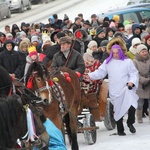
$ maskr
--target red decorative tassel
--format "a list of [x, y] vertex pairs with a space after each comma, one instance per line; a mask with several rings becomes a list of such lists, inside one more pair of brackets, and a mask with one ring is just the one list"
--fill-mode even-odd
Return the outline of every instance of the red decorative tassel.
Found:
[[49, 80], [49, 86], [53, 86], [54, 84], [52, 80]]
[[66, 80], [69, 82], [71, 82], [71, 78], [70, 77], [66, 77]]
[[65, 72], [63, 73], [65, 77], [69, 77], [69, 73], [67, 72]]
[[27, 84], [27, 88], [32, 89], [33, 87], [33, 76], [29, 76], [31, 77], [29, 78]]
[[79, 72], [75, 72], [78, 78], [82, 77], [81, 76], [81, 73]]

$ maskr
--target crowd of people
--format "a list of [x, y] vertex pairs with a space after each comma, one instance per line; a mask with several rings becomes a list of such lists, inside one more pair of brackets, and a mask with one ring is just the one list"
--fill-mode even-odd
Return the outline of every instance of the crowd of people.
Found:
[[50, 16], [47, 23], [39, 23], [31, 24], [23, 22], [20, 27], [16, 23], [11, 26], [9, 24], [4, 27], [4, 31], [0, 31], [0, 63], [9, 73], [12, 77], [18, 78], [24, 83], [26, 75], [29, 65], [36, 61], [41, 61], [46, 65], [50, 62], [53, 67], [57, 67], [66, 66], [75, 71], [79, 77], [79, 74], [84, 74], [87, 65], [92, 64], [97, 60], [101, 63], [100, 67], [95, 71], [83, 77], [87, 79], [97, 80], [105, 78], [108, 74], [109, 84], [109, 90], [115, 112], [114, 116], [117, 124], [118, 135], [125, 135], [123, 124], [123, 117], [127, 111], [129, 113], [127, 124], [131, 132], [135, 134], [136, 130], [133, 125], [135, 121], [135, 111], [136, 111], [138, 123], [143, 123], [142, 117], [147, 114], [150, 118], [149, 112], [150, 106], [150, 59], [149, 55], [150, 49], [150, 22], [149, 18], [144, 18], [142, 23], [134, 23], [134, 20], [126, 20], [121, 23], [118, 15], [114, 15], [112, 19], [106, 17], [101, 20], [99, 20], [96, 14], [91, 14], [91, 20], [84, 20], [84, 16], [81, 12], [72, 22], [65, 13], [63, 20], [58, 18], [57, 13]]

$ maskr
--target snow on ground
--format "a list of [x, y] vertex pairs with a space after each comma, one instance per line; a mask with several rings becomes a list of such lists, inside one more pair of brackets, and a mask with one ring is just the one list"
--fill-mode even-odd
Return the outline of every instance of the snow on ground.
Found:
[[[83, 134], [78, 134], [78, 141], [80, 150], [146, 150], [150, 148], [150, 126], [149, 119], [148, 117], [143, 119], [144, 123], [142, 124], [135, 123], [134, 125], [137, 131], [135, 134], [130, 133], [130, 132], [126, 124], [126, 120], [127, 116], [125, 116], [124, 123], [125, 130], [126, 136], [111, 135], [111, 134], [116, 133], [116, 129], [108, 131], [105, 127], [103, 123], [104, 122], [98, 122], [96, 123], [99, 128], [97, 131], [97, 140], [95, 144], [93, 145], [88, 145], [85, 140]], [[68, 150], [70, 150], [70, 146], [67, 141], [67, 146]], [[67, 139], [67, 137], [65, 138]]]

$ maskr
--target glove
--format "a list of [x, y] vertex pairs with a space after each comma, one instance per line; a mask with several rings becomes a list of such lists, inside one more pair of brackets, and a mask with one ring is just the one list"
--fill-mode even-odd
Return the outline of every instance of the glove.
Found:
[[131, 90], [132, 90], [132, 86], [128, 86], [128, 89]]

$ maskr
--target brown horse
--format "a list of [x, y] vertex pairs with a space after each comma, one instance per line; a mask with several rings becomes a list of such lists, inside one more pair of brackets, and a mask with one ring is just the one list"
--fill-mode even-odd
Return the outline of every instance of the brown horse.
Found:
[[[73, 71], [68, 68], [63, 68], [56, 70], [52, 68], [49, 69], [49, 74], [47, 69], [43, 64], [39, 63], [32, 63], [30, 67], [27, 74], [26, 79], [26, 85], [34, 91], [39, 94], [39, 95], [43, 100], [42, 102], [48, 101], [49, 105], [43, 105], [46, 116], [51, 119], [58, 128], [62, 130], [63, 125], [62, 121], [62, 117], [64, 118], [66, 126], [66, 131], [67, 131], [72, 150], [78, 150], [77, 134], [78, 130], [77, 118], [79, 105], [80, 104], [81, 96], [80, 83], [78, 78], [74, 71]], [[59, 113], [62, 112], [64, 113]]]
[[[36, 130], [36, 134], [40, 137], [38, 141], [42, 141], [43, 142], [48, 146], [49, 141], [49, 137], [43, 124], [41, 121], [40, 116], [43, 112], [39, 113], [39, 109], [38, 108], [32, 105], [30, 99], [28, 99], [27, 95], [20, 92], [21, 91], [16, 91], [20, 96], [17, 95], [12, 93], [14, 91], [13, 88], [13, 83], [7, 71], [2, 67], [0, 67], [0, 77], [1, 75], [0, 84], [0, 148], [1, 150], [5, 149], [14, 148], [16, 144], [17, 139], [24, 139], [26, 140], [28, 136], [24, 136], [29, 134], [27, 134], [27, 130], [28, 132], [27, 123], [28, 125], [27, 118], [27, 109], [32, 111]], [[43, 147], [42, 143], [40, 143], [39, 147]], [[30, 148], [33, 147], [32, 145]], [[39, 143], [40, 142], [36, 143], [39, 144]]]

